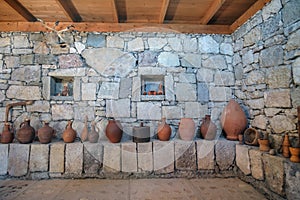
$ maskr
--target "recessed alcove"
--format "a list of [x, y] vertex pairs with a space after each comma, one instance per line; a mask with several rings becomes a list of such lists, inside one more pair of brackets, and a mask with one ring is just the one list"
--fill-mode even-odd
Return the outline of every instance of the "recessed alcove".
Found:
[[164, 79], [164, 75], [142, 75], [141, 78], [141, 97], [142, 101], [146, 101], [150, 100], [155, 101], [159, 101], [164, 100], [165, 94], [165, 88]]
[[67, 77], [59, 76], [57, 77], [51, 77], [50, 84], [50, 93], [51, 99], [58, 100], [72, 100], [73, 98], [73, 89], [74, 77]]

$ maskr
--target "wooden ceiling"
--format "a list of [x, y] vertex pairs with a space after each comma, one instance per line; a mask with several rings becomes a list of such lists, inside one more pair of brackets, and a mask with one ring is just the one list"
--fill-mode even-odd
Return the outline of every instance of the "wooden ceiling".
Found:
[[37, 20], [40, 19], [52, 27], [55, 22], [59, 21], [59, 25], [55, 28], [63, 28], [69, 25], [73, 25], [75, 30], [82, 31], [116, 32], [123, 31], [151, 31], [194, 33], [215, 33], [230, 34], [240, 26], [271, 0], [0, 0], [0, 31], [44, 31], [48, 30]]

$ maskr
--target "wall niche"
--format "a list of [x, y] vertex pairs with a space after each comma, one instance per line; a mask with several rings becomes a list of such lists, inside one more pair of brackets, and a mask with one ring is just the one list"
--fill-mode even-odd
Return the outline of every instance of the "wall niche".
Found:
[[51, 77], [50, 86], [50, 95], [51, 99], [58, 100], [73, 100], [73, 89], [74, 77], [67, 77], [63, 76], [65, 77]]
[[156, 100], [159, 101], [164, 100], [165, 96], [164, 75], [142, 75], [141, 78], [141, 93], [142, 101]]

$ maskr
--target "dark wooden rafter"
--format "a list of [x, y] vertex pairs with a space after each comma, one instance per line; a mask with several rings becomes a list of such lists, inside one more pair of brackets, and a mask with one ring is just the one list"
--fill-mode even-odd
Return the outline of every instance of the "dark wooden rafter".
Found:
[[113, 10], [113, 14], [114, 22], [118, 23], [119, 21], [118, 12], [115, 0], [111, 0]]
[[35, 16], [30, 13], [18, 0], [6, 0], [4, 1], [8, 4], [15, 10], [23, 17], [28, 21], [31, 22], [33, 22], [37, 20]]
[[68, 17], [74, 22], [81, 22], [82, 20], [81, 16], [80, 15], [74, 5], [71, 0], [56, 0], [61, 7], [62, 7], [65, 12], [67, 16]]
[[170, 0], [163, 0], [159, 16], [158, 23], [163, 23], [165, 18], [166, 13], [170, 2]]
[[249, 19], [258, 11], [264, 7], [265, 5], [266, 4], [272, 0], [259, 0], [253, 4], [250, 8], [233, 23], [232, 24], [230, 27], [231, 30], [234, 31], [243, 24]]
[[204, 25], [208, 23], [219, 9], [220, 9], [223, 4], [224, 4], [225, 0], [214, 0], [213, 2], [205, 14], [200, 21], [201, 22], [199, 23]]

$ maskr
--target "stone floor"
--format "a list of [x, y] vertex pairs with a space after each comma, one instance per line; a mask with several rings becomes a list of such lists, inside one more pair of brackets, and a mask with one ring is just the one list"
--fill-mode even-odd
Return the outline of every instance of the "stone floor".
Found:
[[175, 199], [186, 200], [190, 199], [209, 200], [216, 200], [220, 199], [224, 200], [228, 199], [233, 200], [251, 200], [259, 200], [266, 199], [263, 195], [256, 191], [251, 185], [247, 184], [236, 178], [229, 178], [225, 179], [217, 178], [213, 178], [209, 179], [142, 179], [120, 180], [88, 179], [79, 179], [75, 180], [67, 179], [43, 180], [35, 181], [37, 180], [0, 180], [0, 199], [3, 200], [31, 200], [52, 199], [59, 200], [63, 199], [82, 200], [106, 199], [110, 200], [114, 199], [121, 200], [145, 200], [156, 199], [160, 200], [167, 199]]

